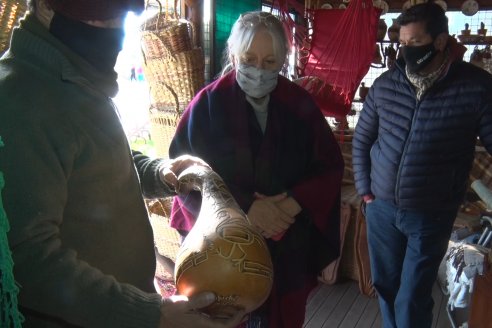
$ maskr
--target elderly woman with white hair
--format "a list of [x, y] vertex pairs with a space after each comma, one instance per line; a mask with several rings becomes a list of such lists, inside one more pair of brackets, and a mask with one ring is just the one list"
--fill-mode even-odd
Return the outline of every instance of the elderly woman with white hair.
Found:
[[[249, 326], [289, 327], [302, 328], [308, 294], [316, 284], [319, 271], [339, 256], [339, 207], [343, 162], [339, 148], [325, 119], [309, 94], [302, 88], [279, 74], [285, 63], [290, 46], [282, 22], [267, 12], [250, 12], [241, 15], [234, 25], [228, 41], [226, 61], [222, 76], [199, 92], [184, 113], [170, 148], [171, 158], [188, 153], [203, 158], [222, 177], [250, 221], [267, 240], [274, 264], [274, 285], [268, 301], [250, 317]], [[196, 193], [185, 198], [175, 197], [170, 224], [184, 236], [193, 227], [200, 208], [200, 194]]]

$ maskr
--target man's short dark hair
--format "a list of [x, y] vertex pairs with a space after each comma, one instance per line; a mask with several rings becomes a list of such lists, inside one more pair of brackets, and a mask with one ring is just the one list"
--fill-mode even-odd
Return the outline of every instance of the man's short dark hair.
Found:
[[441, 33], [449, 34], [448, 25], [448, 20], [442, 7], [437, 4], [433, 2], [425, 2], [427, 3], [418, 4], [411, 7], [406, 10], [397, 18], [397, 22], [400, 26], [404, 26], [410, 23], [423, 22], [425, 26], [427, 34], [428, 32], [434, 40]]

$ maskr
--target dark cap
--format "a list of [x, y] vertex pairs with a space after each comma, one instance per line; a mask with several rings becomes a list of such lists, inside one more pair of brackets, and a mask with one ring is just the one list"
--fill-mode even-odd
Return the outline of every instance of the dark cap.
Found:
[[144, 0], [47, 0], [47, 2], [53, 10], [58, 12], [63, 15], [79, 21], [102, 20], [107, 20], [125, 16], [127, 12], [131, 11], [137, 13], [144, 11]]

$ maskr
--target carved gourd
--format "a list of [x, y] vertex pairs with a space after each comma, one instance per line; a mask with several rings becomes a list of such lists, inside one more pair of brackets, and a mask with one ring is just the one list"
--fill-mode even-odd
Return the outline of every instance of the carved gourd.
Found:
[[188, 296], [205, 291], [211, 291], [217, 294], [217, 301], [203, 311], [211, 316], [227, 318], [231, 316], [239, 310], [249, 313], [259, 307], [267, 298], [271, 290], [273, 279], [273, 268], [269, 251], [264, 239], [252, 226], [244, 213], [233, 198], [225, 184], [218, 174], [211, 170], [196, 166], [187, 169], [178, 177], [179, 183], [187, 189], [199, 190], [202, 195], [202, 202], [199, 215], [195, 224], [179, 249], [176, 260], [175, 271], [175, 281], [178, 293], [182, 295]]

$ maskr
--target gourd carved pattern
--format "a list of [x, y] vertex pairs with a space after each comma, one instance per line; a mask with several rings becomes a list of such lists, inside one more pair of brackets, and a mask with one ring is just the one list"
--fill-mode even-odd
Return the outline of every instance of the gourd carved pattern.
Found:
[[215, 317], [229, 317], [239, 310], [249, 313], [259, 307], [267, 298], [271, 290], [273, 279], [273, 268], [269, 251], [264, 239], [254, 228], [231, 194], [220, 176], [212, 170], [197, 166], [184, 170], [178, 178], [181, 190], [188, 190], [192, 189], [200, 191], [202, 196], [202, 203], [196, 223], [182, 244], [176, 258], [175, 275], [176, 286], [179, 294], [189, 296], [204, 291], [211, 291], [217, 294], [216, 302], [203, 311], [208, 314]]

